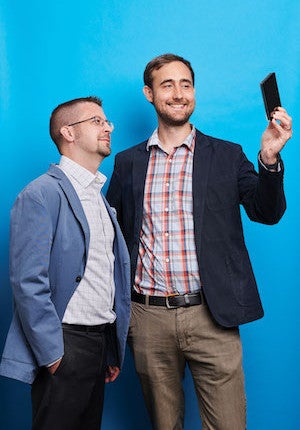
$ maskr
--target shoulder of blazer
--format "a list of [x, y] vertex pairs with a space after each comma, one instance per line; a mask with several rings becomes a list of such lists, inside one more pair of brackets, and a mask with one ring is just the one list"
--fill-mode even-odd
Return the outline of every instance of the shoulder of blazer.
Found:
[[121, 159], [127, 159], [127, 158], [131, 159], [135, 156], [139, 156], [142, 154], [146, 155], [150, 153], [146, 150], [146, 147], [148, 140], [146, 140], [142, 142], [123, 151], [119, 152], [116, 156], [116, 160]]
[[56, 182], [58, 188], [54, 187], [57, 190], [61, 190], [72, 208], [74, 214], [81, 224], [87, 239], [87, 244], [89, 241], [89, 229], [85, 214], [82, 205], [78, 196], [73, 186], [70, 181], [65, 174], [60, 168], [53, 164], [52, 164], [44, 177], [48, 178], [48, 183], [51, 177], [52, 178], [52, 182]]
[[234, 149], [240, 151], [242, 146], [238, 144], [233, 142], [218, 138], [207, 135], [196, 129], [196, 146], [198, 150], [200, 145], [200, 147], [211, 145], [212, 146], [219, 146], [220, 148], [229, 149]]
[[59, 199], [64, 195], [67, 200], [77, 207], [81, 207], [80, 201], [76, 192], [70, 181], [61, 169], [55, 165], [51, 165], [47, 172], [30, 182], [18, 196], [30, 196], [38, 201], [47, 201], [51, 207], [57, 203], [57, 199]]
[[66, 184], [70, 184], [71, 186], [71, 183], [66, 175], [57, 165], [53, 164], [51, 164], [46, 174], [47, 175], [55, 179], [60, 182], [62, 182]]
[[71, 183], [60, 169], [54, 165], [51, 165], [48, 171], [36, 178], [32, 181], [22, 190], [18, 196], [18, 198], [28, 197], [28, 196], [39, 201], [47, 200], [48, 199], [51, 203], [51, 199], [55, 199], [55, 196], [61, 193], [61, 189], [60, 182], [65, 182], [71, 186]]
[[55, 180], [57, 183], [62, 189], [66, 195], [67, 198], [72, 200], [74, 202], [72, 203], [80, 204], [81, 206], [79, 198], [72, 184], [66, 175], [60, 168], [53, 164], [51, 164], [48, 171], [46, 172], [46, 176], [47, 176]]

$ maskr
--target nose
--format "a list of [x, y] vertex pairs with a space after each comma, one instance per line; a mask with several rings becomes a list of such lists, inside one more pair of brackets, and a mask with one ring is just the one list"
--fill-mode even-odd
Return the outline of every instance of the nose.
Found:
[[112, 132], [114, 128], [113, 124], [109, 122], [105, 122], [104, 127], [104, 131], [110, 133]]
[[176, 85], [174, 88], [174, 93], [173, 97], [176, 99], [181, 99], [183, 96], [182, 89], [180, 85]]

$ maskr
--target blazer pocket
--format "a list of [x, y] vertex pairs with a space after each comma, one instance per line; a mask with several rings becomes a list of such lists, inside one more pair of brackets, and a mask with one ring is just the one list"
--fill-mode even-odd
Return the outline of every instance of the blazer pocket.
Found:
[[230, 290], [233, 291], [234, 294], [238, 303], [243, 306], [250, 306], [254, 304], [257, 298], [254, 289], [256, 283], [251, 266], [251, 264], [247, 252], [242, 250], [238, 253], [234, 253], [229, 256], [227, 256], [225, 260], [229, 285]]

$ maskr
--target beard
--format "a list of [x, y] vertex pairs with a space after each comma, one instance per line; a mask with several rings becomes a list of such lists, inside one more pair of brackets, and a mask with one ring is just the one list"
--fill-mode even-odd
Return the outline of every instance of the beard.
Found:
[[183, 126], [184, 125], [189, 122], [190, 117], [192, 114], [192, 112], [190, 112], [186, 113], [183, 117], [179, 118], [177, 118], [168, 114], [164, 112], [159, 111], [156, 109], [157, 114], [159, 118], [162, 122], [168, 126], [177, 127]]
[[105, 158], [109, 156], [111, 153], [111, 148], [101, 148], [98, 150], [98, 154], [102, 157]]
[[189, 120], [193, 112], [195, 107], [194, 103], [190, 103], [189, 109], [184, 112], [180, 113], [179, 111], [177, 112], [170, 112], [154, 100], [153, 103], [152, 103], [156, 111], [158, 117], [161, 122], [168, 126], [175, 127], [179, 127], [184, 125], [189, 122]]

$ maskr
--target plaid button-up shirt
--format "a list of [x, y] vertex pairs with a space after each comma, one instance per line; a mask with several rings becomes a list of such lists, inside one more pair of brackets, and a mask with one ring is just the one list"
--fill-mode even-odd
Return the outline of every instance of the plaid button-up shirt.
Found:
[[200, 279], [195, 246], [193, 212], [192, 185], [193, 158], [195, 142], [195, 127], [180, 146], [175, 148], [168, 154], [164, 152], [158, 138], [157, 129], [148, 141], [147, 150], [151, 151], [145, 184], [143, 220], [140, 238], [135, 284], [136, 291], [143, 294], [158, 295], [167, 295], [193, 293], [200, 290]]

